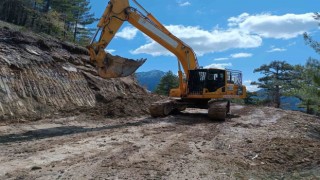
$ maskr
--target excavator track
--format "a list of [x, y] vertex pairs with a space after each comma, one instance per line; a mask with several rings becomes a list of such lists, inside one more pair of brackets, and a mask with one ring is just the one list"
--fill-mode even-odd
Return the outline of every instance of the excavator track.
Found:
[[230, 111], [230, 101], [213, 101], [208, 103], [209, 106], [208, 111], [208, 115], [210, 119], [219, 120], [220, 120], [224, 121], [227, 115]]
[[170, 114], [175, 112], [179, 112], [184, 111], [187, 107], [186, 103], [184, 103], [174, 99], [169, 99], [171, 100], [166, 100], [158, 101], [150, 105], [152, 106], [149, 107], [149, 111], [152, 117], [164, 117]]
[[[167, 100], [159, 101], [154, 103], [149, 107], [149, 111], [152, 117], [163, 117], [167, 116], [172, 113], [177, 111], [181, 111], [185, 110], [188, 105], [179, 101], [172, 99], [171, 100]], [[229, 112], [230, 114], [230, 101], [209, 101], [208, 104], [208, 115], [210, 119], [215, 120], [225, 120], [226, 117]]]
[[159, 101], [152, 104], [151, 105], [149, 108], [149, 111], [152, 117], [164, 117], [168, 115], [173, 111], [174, 107], [174, 102], [171, 100], [165, 100], [163, 101]]

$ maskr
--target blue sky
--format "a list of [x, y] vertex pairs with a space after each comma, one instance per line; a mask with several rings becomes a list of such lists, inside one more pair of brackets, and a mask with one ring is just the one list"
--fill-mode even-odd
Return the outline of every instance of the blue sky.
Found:
[[[319, 0], [260, 0], [256, 1], [248, 0], [138, 0], [139, 3], [150, 12], [174, 34], [192, 47], [197, 54], [200, 66], [207, 67], [222, 67], [230, 69], [241, 70], [243, 73], [243, 81], [250, 91], [257, 88], [250, 85], [250, 81], [256, 81], [261, 75], [257, 73], [252, 73], [254, 69], [259, 67], [263, 64], [267, 64], [274, 60], [284, 60], [291, 64], [304, 64], [309, 56], [318, 58], [318, 55], [309, 47], [305, 43], [302, 36], [302, 32], [308, 32], [318, 40], [320, 35], [318, 24], [312, 17], [312, 13], [319, 11]], [[141, 72], [157, 69], [157, 70], [177, 72], [177, 59], [170, 53], [137, 30], [128, 23], [124, 23], [123, 27], [109, 45], [106, 49], [113, 54], [128, 58], [136, 59], [147, 58], [147, 62], [137, 70]], [[91, 5], [96, 17], [100, 18], [109, 0], [92, 0]]]

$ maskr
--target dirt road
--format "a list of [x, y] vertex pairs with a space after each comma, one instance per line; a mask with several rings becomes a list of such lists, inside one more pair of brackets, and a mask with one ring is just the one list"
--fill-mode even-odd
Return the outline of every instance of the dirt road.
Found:
[[0, 179], [141, 179], [259, 179], [263, 178], [274, 179], [320, 179], [320, 119], [297, 112], [279, 110], [272, 108], [261, 108], [233, 106], [232, 116], [224, 122], [213, 122], [208, 119], [205, 111], [192, 109], [177, 115], [154, 119], [146, 116], [138, 118], [111, 119], [83, 114], [77, 116], [57, 119], [47, 119], [34, 122], [19, 123], [0, 126]]

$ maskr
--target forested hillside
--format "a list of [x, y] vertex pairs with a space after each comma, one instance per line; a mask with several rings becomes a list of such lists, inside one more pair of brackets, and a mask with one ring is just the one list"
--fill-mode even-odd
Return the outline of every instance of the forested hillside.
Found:
[[92, 30], [85, 27], [86, 25], [91, 24], [95, 21], [94, 15], [90, 13], [90, 9], [91, 9], [89, 0], [18, 0], [0, 0], [0, 19], [7, 22], [22, 26], [37, 32], [42, 32], [53, 36], [58, 37], [64, 40], [72, 41], [76, 42], [80, 44], [87, 44], [91, 36], [91, 32]]
[[148, 91], [154, 92], [154, 91], [156, 87], [159, 83], [161, 78], [165, 75], [165, 72], [157, 70], [151, 70], [153, 71], [143, 72], [137, 72], [136, 75], [138, 81], [141, 86], [146, 87]]

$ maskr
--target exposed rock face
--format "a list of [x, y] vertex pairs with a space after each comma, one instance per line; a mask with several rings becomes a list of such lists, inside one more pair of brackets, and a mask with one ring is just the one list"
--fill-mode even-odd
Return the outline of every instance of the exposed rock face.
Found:
[[95, 74], [95, 70], [91, 65], [83, 63], [89, 60], [88, 54], [86, 48], [80, 47], [51, 38], [45, 38], [41, 36], [13, 31], [7, 28], [0, 28], [0, 120], [19, 119], [37, 119], [49, 116], [63, 112], [69, 112], [73, 113], [79, 110], [95, 110], [90, 112], [113, 116], [139, 115], [147, 113], [147, 105], [157, 97], [152, 97], [141, 87], [136, 82], [133, 77], [120, 78], [107, 80], [99, 77]]

